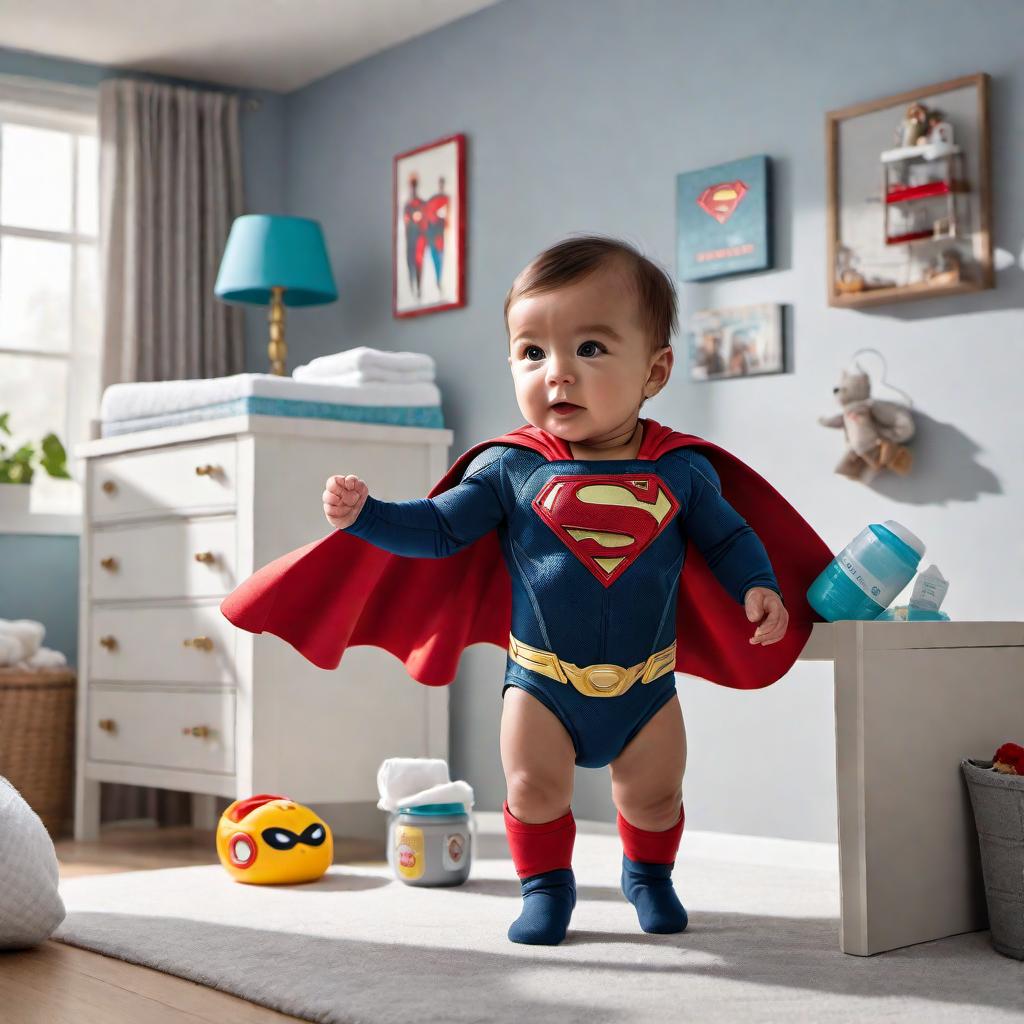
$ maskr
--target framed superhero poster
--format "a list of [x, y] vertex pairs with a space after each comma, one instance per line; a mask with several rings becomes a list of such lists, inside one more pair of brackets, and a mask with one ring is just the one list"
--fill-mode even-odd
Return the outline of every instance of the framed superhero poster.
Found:
[[393, 315], [399, 319], [465, 306], [465, 248], [466, 226], [465, 188], [465, 135], [457, 134], [395, 156], [393, 174]]
[[694, 281], [772, 268], [771, 197], [770, 166], [768, 156], [756, 156], [677, 175], [677, 272], [679, 280]]

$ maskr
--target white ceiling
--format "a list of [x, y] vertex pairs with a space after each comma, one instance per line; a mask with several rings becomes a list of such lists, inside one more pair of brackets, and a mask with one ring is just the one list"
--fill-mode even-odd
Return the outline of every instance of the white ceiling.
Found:
[[0, 4], [0, 46], [108, 66], [236, 86], [289, 92], [333, 71], [488, 6], [498, 0], [140, 0], [3, 0]]

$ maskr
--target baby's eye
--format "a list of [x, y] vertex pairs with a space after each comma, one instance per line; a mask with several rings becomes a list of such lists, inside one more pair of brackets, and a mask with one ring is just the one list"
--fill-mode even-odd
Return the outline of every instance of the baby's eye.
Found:
[[[532, 345], [528, 345], [524, 351], [524, 354], [527, 359], [532, 361], [536, 361], [543, 358], [544, 353], [538, 346]], [[537, 356], [533, 354], [537, 352]]]
[[578, 350], [578, 354], [585, 357], [591, 357], [604, 350], [604, 347], [595, 341], [589, 340], [581, 344]]

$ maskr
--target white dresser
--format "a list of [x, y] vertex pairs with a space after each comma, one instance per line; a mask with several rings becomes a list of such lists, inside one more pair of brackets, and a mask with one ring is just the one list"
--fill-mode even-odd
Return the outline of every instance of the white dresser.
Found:
[[253, 571], [282, 554], [331, 532], [320, 506], [325, 479], [333, 473], [355, 473], [367, 481], [372, 494], [387, 501], [424, 496], [447, 469], [451, 431], [264, 416], [242, 416], [89, 441], [75, 450], [85, 463], [83, 528], [81, 537], [75, 835], [79, 840], [97, 836], [100, 783], [113, 781], [193, 792], [197, 822], [212, 828], [213, 800], [275, 791], [312, 805], [375, 803], [377, 767], [386, 756], [448, 757], [447, 689], [422, 686], [411, 679], [398, 659], [377, 648], [351, 648], [336, 671], [319, 670], [278, 637], [237, 631], [219, 612], [219, 601]]

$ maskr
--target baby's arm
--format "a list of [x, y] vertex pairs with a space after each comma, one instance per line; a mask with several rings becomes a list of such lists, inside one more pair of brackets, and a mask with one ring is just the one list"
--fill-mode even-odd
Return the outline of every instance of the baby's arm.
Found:
[[687, 453], [690, 461], [691, 481], [689, 497], [684, 513], [682, 525], [685, 535], [693, 541], [720, 583], [738, 603], [744, 604], [747, 592], [753, 588], [766, 588], [782, 595], [766, 551], [759, 537], [740, 515], [721, 495], [719, 478], [711, 464], [704, 456], [692, 451]]
[[367, 485], [356, 476], [334, 476], [329, 479], [323, 495], [324, 514], [332, 525], [393, 553], [413, 557], [444, 557], [455, 553], [496, 527], [504, 519], [505, 511], [502, 496], [501, 456], [491, 448], [474, 459], [459, 485], [433, 497], [400, 502], [383, 502], [369, 495]]

